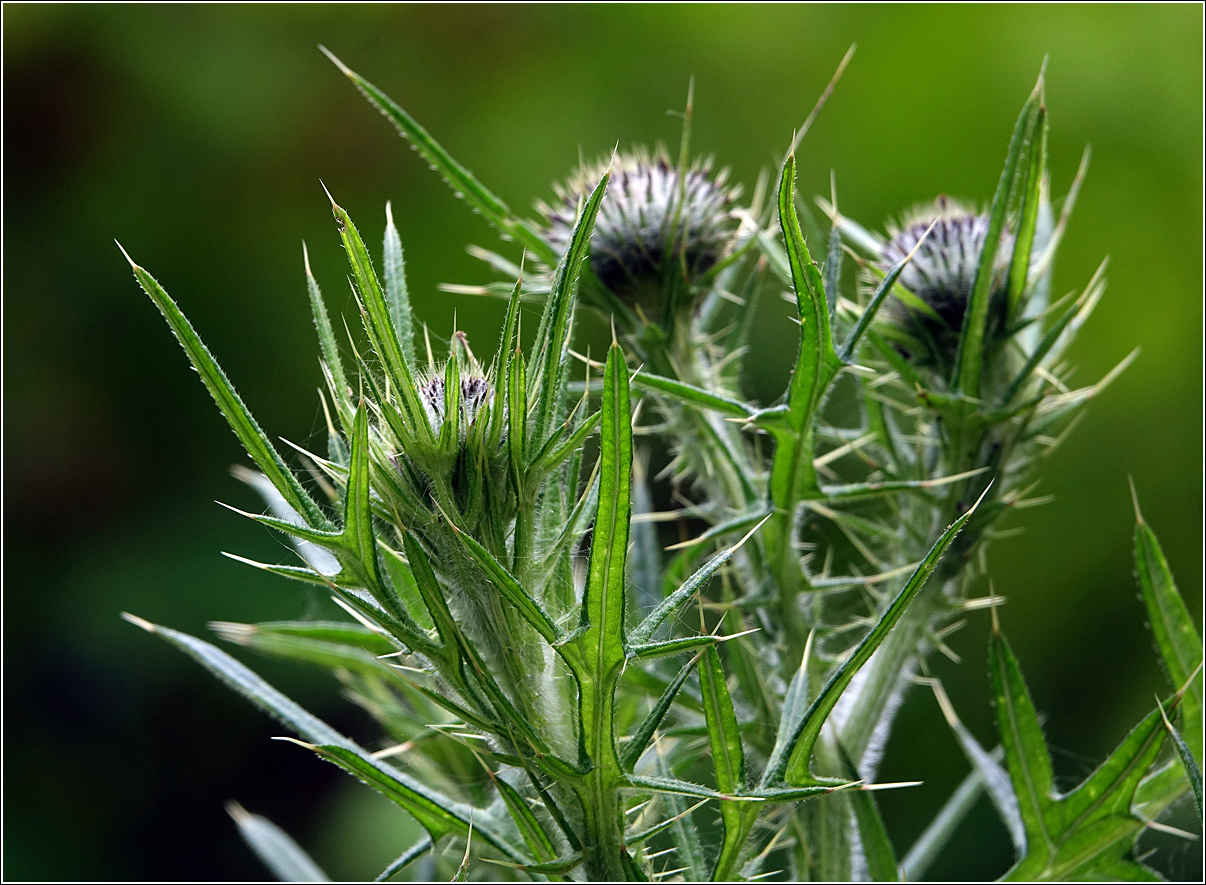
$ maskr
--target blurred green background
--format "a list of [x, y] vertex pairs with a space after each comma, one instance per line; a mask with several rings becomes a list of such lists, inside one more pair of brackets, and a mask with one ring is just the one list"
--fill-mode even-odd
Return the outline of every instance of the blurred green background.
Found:
[[[1026, 531], [991, 548], [995, 589], [1010, 599], [1001, 614], [1046, 721], [1058, 773], [1069, 786], [1103, 758], [1164, 688], [1132, 577], [1129, 474], [1192, 608], [1200, 611], [1202, 579], [1202, 13], [1198, 6], [621, 6], [4, 6], [4, 876], [9, 879], [233, 879], [265, 876], [221, 808], [231, 798], [287, 827], [335, 877], [369, 877], [398, 852], [411, 826], [399, 810], [303, 751], [268, 740], [282, 731], [180, 655], [118, 619], [122, 610], [195, 633], [211, 618], [240, 621], [307, 615], [321, 599], [220, 557], [221, 549], [279, 562], [281, 540], [213, 504], [259, 505], [227, 472], [242, 452], [114, 245], [115, 236], [180, 302], [269, 433], [305, 443], [320, 433], [318, 354], [303, 287], [300, 241], [308, 242], [315, 272], [341, 311], [346, 271], [320, 178], [378, 244], [389, 198], [402, 235], [417, 314], [445, 335], [456, 318], [482, 352], [494, 347], [502, 306], [437, 292], [437, 283], [488, 280], [464, 244], [498, 245], [493, 233], [442, 185], [316, 49], [321, 42], [388, 92], [514, 207], [527, 207], [578, 161], [632, 143], [675, 140], [689, 77], [696, 80], [695, 144], [748, 185], [781, 154], [851, 42], [860, 48], [800, 153], [802, 194], [825, 192], [834, 169], [843, 211], [870, 226], [940, 192], [986, 202], [997, 180], [1012, 123], [1047, 53], [1054, 195], [1064, 194], [1087, 142], [1094, 160], [1055, 272], [1058, 293], [1083, 285], [1103, 256], [1111, 255], [1109, 292], [1073, 352], [1080, 383], [1096, 380], [1136, 345], [1143, 351], [1049, 463], [1042, 489], [1056, 501], [1014, 517]], [[923, 787], [879, 795], [901, 854], [967, 769], [930, 695], [920, 689], [905, 704], [882, 778], [925, 780]], [[984, 743], [995, 742], [985, 678], [986, 614], [950, 640], [965, 662], [934, 661], [966, 723]], [[982, 802], [934, 876], [999, 876], [1010, 860], [1005, 832]], [[795, 339], [785, 309], [769, 298], [761, 310], [748, 391], [768, 402], [782, 391]], [[268, 677], [342, 729], [371, 740], [371, 726], [318, 674], [252, 660]], [[1165, 839], [1167, 873], [1200, 876], [1200, 846]]]

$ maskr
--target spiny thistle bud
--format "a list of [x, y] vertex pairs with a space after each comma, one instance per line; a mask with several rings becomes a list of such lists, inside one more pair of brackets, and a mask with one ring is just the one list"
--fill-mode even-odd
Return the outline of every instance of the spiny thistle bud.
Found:
[[[885, 272], [917, 249], [897, 282], [917, 298], [912, 301], [894, 297], [888, 304], [887, 319], [903, 335], [893, 336], [901, 350], [918, 363], [946, 368], [953, 361], [988, 228], [988, 215], [976, 213], [971, 207], [940, 195], [932, 205], [920, 205], [904, 215], [899, 225], [888, 225], [889, 239], [882, 245], [876, 265]], [[993, 267], [989, 315], [990, 327], [999, 327], [1004, 320], [1005, 294], [1014, 239], [1008, 231], [1003, 233]]]
[[417, 384], [418, 397], [434, 436], [429, 448], [416, 440], [404, 440], [390, 459], [400, 475], [409, 476], [416, 485], [420, 500], [426, 497], [440, 498], [439, 488], [451, 495], [451, 502], [469, 528], [477, 528], [481, 520], [490, 521], [496, 531], [504, 531], [508, 520], [514, 516], [514, 500], [508, 477], [509, 460], [504, 415], [493, 415], [496, 403], [492, 381], [482, 374], [475, 362], [463, 370], [457, 360], [450, 360], [442, 374], [436, 374]]
[[[485, 377], [477, 375], [467, 375], [460, 378], [460, 384], [458, 414], [458, 424], [463, 438], [467, 428], [475, 424], [485, 408], [491, 405], [493, 398], [492, 387]], [[438, 432], [445, 422], [447, 402], [447, 392], [445, 378], [437, 375], [419, 386], [419, 390], [431, 426]]]
[[[612, 176], [594, 226], [590, 257], [591, 269], [601, 284], [624, 303], [647, 312], [680, 306], [690, 303], [690, 286], [732, 250], [737, 236], [738, 215], [734, 206], [740, 189], [726, 187], [727, 169], [713, 175], [710, 160], [699, 160], [683, 174], [660, 147], [651, 154], [643, 148], [618, 155], [611, 164]], [[581, 166], [565, 183], [554, 187], [558, 200], [554, 205], [538, 204], [537, 209], [545, 217], [545, 238], [561, 253], [568, 248], [580, 200], [589, 195], [607, 170], [607, 162]], [[676, 295], [686, 283], [687, 298]]]

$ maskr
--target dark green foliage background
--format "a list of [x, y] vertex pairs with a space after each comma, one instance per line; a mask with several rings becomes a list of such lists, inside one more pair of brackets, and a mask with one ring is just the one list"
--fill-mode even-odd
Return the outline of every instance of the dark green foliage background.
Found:
[[[300, 240], [334, 303], [346, 312], [345, 267], [319, 178], [378, 244], [389, 198], [406, 248], [415, 310], [443, 337], [458, 323], [484, 353], [495, 345], [502, 305], [437, 293], [437, 283], [487, 280], [463, 244], [496, 245], [492, 232], [466, 210], [315, 49], [320, 41], [396, 98], [513, 207], [527, 206], [578, 160], [636, 142], [675, 141], [688, 78], [696, 76], [695, 144], [747, 183], [780, 155], [851, 41], [860, 49], [800, 154], [800, 193], [826, 192], [834, 168], [842, 211], [870, 225], [940, 192], [985, 202], [996, 182], [1012, 123], [1046, 52], [1055, 196], [1065, 193], [1086, 141], [1094, 160], [1055, 273], [1058, 294], [1084, 284], [1103, 255], [1111, 255], [1109, 292], [1074, 351], [1081, 384], [1097, 379], [1137, 344], [1144, 350], [1050, 462], [1042, 489], [1055, 503], [1013, 517], [1026, 533], [992, 546], [994, 586], [1010, 600], [1001, 613], [1055, 747], [1057, 773], [1075, 782], [1120, 740], [1163, 688], [1133, 580], [1128, 472], [1193, 611], [1202, 605], [1202, 16], [1197, 5], [1126, 7], [131, 7], [4, 6], [4, 873], [7, 878], [234, 878], [263, 875], [221, 808], [231, 797], [285, 825], [337, 877], [369, 876], [403, 846], [404, 816], [305, 752], [268, 741], [279, 729], [176, 653], [117, 619], [122, 609], [195, 633], [208, 621], [305, 616], [322, 599], [219, 557], [220, 549], [269, 560], [287, 556], [279, 540], [211, 503], [259, 506], [226, 470], [242, 453], [112, 242], [114, 236], [176, 296], [269, 433], [305, 442], [319, 435], [317, 347], [303, 289]], [[902, 713], [883, 778], [926, 780], [925, 786], [880, 797], [901, 853], [966, 769], [928, 691], [916, 691]], [[983, 742], [995, 742], [987, 700], [985, 613], [950, 641], [965, 663], [935, 662], [966, 722]], [[782, 392], [795, 340], [785, 304], [763, 303], [747, 391], [767, 402]], [[990, 877], [1008, 864], [1005, 834], [984, 802], [935, 876]], [[261, 672], [340, 727], [368, 740], [368, 723], [311, 674], [265, 664]], [[1164, 869], [1179, 878], [1200, 872], [1199, 848], [1173, 842]]]

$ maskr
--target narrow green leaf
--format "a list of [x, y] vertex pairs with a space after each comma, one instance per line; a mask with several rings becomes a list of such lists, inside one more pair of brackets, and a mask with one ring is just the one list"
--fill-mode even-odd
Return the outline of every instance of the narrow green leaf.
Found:
[[356, 573], [362, 585], [392, 614], [400, 619], [410, 620], [395, 595], [386, 593], [377, 557], [375, 536], [372, 523], [371, 496], [367, 409], [362, 403], [357, 409], [354, 419], [350, 461], [344, 505], [343, 551], [337, 554], [346, 568]]
[[454, 347], [445, 365], [444, 376], [444, 419], [441, 425], [438, 440], [438, 446], [444, 453], [452, 453], [457, 450], [460, 436], [461, 400], [461, 385], [458, 356]]
[[402, 243], [393, 219], [391, 203], [386, 202], [387, 223], [384, 236], [383, 255], [386, 298], [404, 360], [410, 364], [414, 364], [414, 326], [405, 273], [405, 264]]
[[[218, 648], [202, 640], [125, 614], [127, 620], [163, 638], [195, 659], [231, 688], [302, 736], [315, 751], [360, 777], [404, 807], [426, 828], [435, 840], [448, 832], [466, 836], [473, 809], [448, 799], [383, 762], [375, 759], [365, 750], [289, 699], [248, 668]], [[489, 826], [483, 827], [483, 817], [478, 815], [474, 827], [493, 846], [510, 858], [521, 862], [525, 859]]]
[[[367, 638], [347, 636], [335, 639], [316, 637], [336, 635], [343, 632], [325, 628], [310, 635], [299, 632], [271, 630], [259, 630], [256, 625], [231, 624], [216, 622], [209, 625], [220, 638], [266, 654], [317, 665], [332, 670], [341, 669], [390, 681], [398, 678], [397, 673], [363, 645]], [[378, 647], [389, 648], [384, 654], [391, 654], [399, 649], [385, 637], [380, 636], [375, 639]]]
[[813, 423], [829, 385], [842, 365], [833, 347], [823, 280], [807, 249], [796, 212], [794, 196], [795, 159], [789, 156], [780, 179], [778, 203], [780, 225], [784, 236], [801, 331], [799, 354], [787, 395], [785, 424], [779, 429], [770, 428], [777, 442], [771, 470], [771, 495], [776, 507], [785, 512], [794, 512], [794, 502], [816, 492], [816, 476], [813, 464]]
[[500, 404], [507, 402], [511, 360], [518, 347], [517, 339], [519, 318], [519, 308], [522, 286], [522, 277], [518, 276], [517, 281], [511, 292], [503, 329], [493, 363], [494, 379], [494, 393], [490, 423], [490, 445], [497, 445], [502, 438], [507, 412]]
[[718, 643], [718, 637], [708, 634], [698, 635], [628, 646], [627, 654], [630, 658], [646, 660], [714, 646]]
[[507, 408], [508, 418], [508, 444], [510, 452], [510, 467], [513, 481], [517, 491], [522, 492], [524, 488], [526, 472], [523, 468], [526, 464], [527, 430], [527, 398], [525, 376], [526, 368], [524, 358], [517, 350], [510, 361], [508, 368]]
[[744, 752], [742, 746], [734, 708], [725, 680], [725, 675], [718, 652], [714, 646], [705, 649], [699, 670], [701, 691], [718, 790], [727, 794], [735, 794], [746, 789]]
[[513, 846], [485, 814], [461, 803], [451, 801], [429, 789], [391, 766], [377, 760], [366, 752], [340, 744], [312, 746], [314, 752], [352, 774], [410, 813], [428, 832], [434, 842], [447, 833], [467, 837], [470, 831], [511, 860], [522, 863], [527, 859]]
[[[733, 703], [727, 687], [719, 655], [714, 646], [705, 648], [699, 670], [701, 692], [717, 787], [720, 792], [731, 795], [742, 793], [747, 789], [744, 752]], [[712, 874], [712, 880], [721, 882], [731, 880], [740, 860], [741, 852], [757, 814], [756, 807], [723, 801], [720, 807], [724, 836]]]
[[589, 254], [591, 233], [610, 178], [609, 173], [604, 175], [586, 202], [576, 223], [566, 252], [557, 265], [551, 290], [547, 299], [533, 347], [535, 355], [531, 383], [535, 385], [530, 392], [536, 404], [535, 431], [537, 440], [542, 441], [557, 417], [564, 397], [564, 375], [578, 286], [578, 279], [583, 265]]
[[[296, 580], [329, 588], [339, 577], [338, 573], [334, 575], [328, 576], [306, 567], [269, 564], [260, 562], [229, 553], [223, 553], [223, 555], [237, 562], [274, 574]], [[337, 563], [335, 569], [339, 568]]]
[[655, 734], [683, 684], [692, 670], [699, 661], [701, 656], [697, 654], [682, 667], [675, 678], [662, 693], [651, 711], [640, 724], [626, 745], [620, 757], [620, 764], [624, 771], [631, 772], [652, 741]]
[[275, 621], [252, 624], [242, 624], [223, 622], [212, 622], [209, 626], [224, 638], [244, 645], [253, 646], [255, 639], [272, 636], [283, 636], [317, 640], [362, 649], [373, 655], [389, 654], [399, 650], [398, 645], [385, 634], [354, 623], [333, 621]]
[[784, 770], [786, 761], [796, 736], [802, 728], [804, 718], [808, 711], [808, 665], [811, 649], [811, 638], [806, 643], [800, 664], [793, 676], [785, 695], [779, 718], [776, 740], [767, 764], [767, 770]]
[[979, 384], [983, 361], [983, 350], [996, 258], [1005, 227], [1006, 217], [1019, 163], [1025, 153], [1033, 133], [1036, 104], [1041, 101], [1042, 75], [1019, 115], [1010, 143], [1005, 164], [989, 210], [989, 220], [975, 277], [965, 313], [955, 363], [955, 377], [952, 389], [974, 399], [979, 397]]
[[1120, 745], [1085, 781], [1059, 799], [1062, 816], [1063, 840], [1078, 829], [1086, 828], [1101, 819], [1112, 816], [1129, 817], [1136, 789], [1149, 770], [1163, 744], [1165, 733], [1161, 710], [1154, 710], [1135, 726]]
[[628, 634], [627, 641], [630, 648], [649, 643], [657, 629], [666, 619], [672, 617], [703, 589], [714, 574], [730, 560], [740, 544], [731, 547], [714, 556], [691, 576], [683, 585], [668, 596], [636, 627]]
[[647, 373], [642, 370], [633, 377], [631, 386], [645, 390], [650, 390], [665, 394], [682, 403], [744, 419], [751, 417], [755, 411], [744, 403], [733, 398], [709, 391], [672, 379]]
[[386, 571], [393, 586], [393, 590], [414, 622], [425, 632], [434, 630], [434, 624], [417, 586], [417, 582], [409, 565], [402, 554], [384, 544], [378, 543]]
[[1052, 767], [1038, 718], [1018, 665], [1006, 641], [995, 627], [990, 642], [990, 671], [998, 724], [1007, 767], [1013, 785], [1026, 835], [1027, 856], [1043, 864], [1054, 853], [1056, 832], [1052, 832], [1049, 818], [1056, 817]]
[[1203, 645], [1179, 591], [1155, 534], [1143, 519], [1136, 502], [1135, 558], [1140, 588], [1150, 624], [1163, 665], [1174, 688], [1179, 690], [1189, 684], [1182, 702], [1183, 706], [1182, 735], [1199, 762], [1203, 757], [1203, 678], [1199, 670], [1203, 661]]
[[489, 191], [465, 168], [455, 160], [406, 112], [375, 86], [348, 68], [324, 47], [319, 47], [352, 82], [371, 104], [379, 110], [393, 124], [412, 146], [445, 180], [456, 193], [502, 233], [535, 252], [545, 263], [552, 264], [559, 258], [555, 252], [535, 231], [530, 224], [516, 217], [502, 200]]
[[911, 256], [907, 256], [892, 267], [880, 283], [851, 331], [838, 356], [842, 363], [849, 363], [859, 341], [868, 328], [908, 262]]
[[913, 573], [900, 592], [877, 623], [828, 680], [793, 733], [788, 744], [791, 750], [786, 762], [766, 769], [760, 786], [764, 789], [780, 785], [785, 779], [788, 784], [803, 785], [815, 782], [809, 767], [813, 749], [826, 719], [855, 674], [867, 661], [900, 618], [935, 568], [944, 552], [983, 500], [983, 495], [969, 510], [948, 527]]
[[557, 857], [557, 852], [552, 842], [530, 807], [520, 794], [502, 778], [492, 775], [492, 780], [520, 833], [535, 859], [539, 862], [551, 862]]
[[1033, 376], [1037, 369], [1090, 297], [1090, 292], [1086, 291], [1085, 296], [1071, 303], [1057, 318], [1044, 334], [1037, 346], [1011, 384], [1002, 402], [1008, 406]]
[[336, 405], [341, 414], [350, 410], [349, 389], [333, 328], [319, 287], [310, 267], [307, 247], [303, 241], [303, 256], [308, 293], [313, 317], [319, 340], [323, 358], [331, 375], [331, 386]]
[[620, 772], [613, 728], [613, 692], [624, 661], [624, 623], [626, 564], [631, 504], [632, 446], [628, 372], [620, 346], [613, 342], [605, 366], [599, 463], [600, 487], [581, 610], [580, 632], [572, 642], [578, 652], [583, 673], [580, 701], [586, 749], [601, 776], [611, 776]]
[[1010, 266], [1007, 316], [1012, 320], [1016, 317], [1027, 285], [1033, 246], [1040, 209], [1042, 186], [1046, 171], [1048, 130], [1047, 108], [1041, 102], [1037, 110], [1027, 165], [1025, 171], [1023, 197], [1016, 240]]
[[374, 881], [381, 882], [387, 881], [407, 867], [411, 863], [432, 849], [434, 844], [429, 835], [424, 835], [383, 870]]
[[673, 777], [661, 776], [637, 775], [628, 775], [628, 785], [639, 790], [660, 794], [665, 794], [756, 803], [764, 800], [758, 797], [740, 797], [724, 794], [712, 788]]
[[1203, 786], [1202, 773], [1190, 749], [1178, 730], [1175, 728], [1161, 709], [1164, 724], [1174, 743], [1175, 748], [1190, 784], [1200, 823], [1203, 817]]
[[403, 352], [390, 308], [373, 266], [368, 249], [347, 212], [331, 198], [331, 208], [338, 223], [340, 236], [353, 271], [352, 277], [363, 308], [364, 326], [373, 350], [381, 361], [393, 388], [401, 398], [410, 434], [417, 434], [420, 439], [429, 440], [432, 434], [414, 380], [410, 365]]
[[297, 843], [282, 829], [263, 816], [249, 813], [236, 802], [229, 802], [226, 810], [237, 824], [240, 834], [264, 864], [281, 882], [328, 882], [329, 878]]
[[190, 323], [167, 293], [150, 274], [127, 257], [136, 278], [143, 289], [160, 310], [221, 411], [252, 459], [294, 510], [304, 515], [308, 524], [322, 530], [332, 529], [332, 525], [294, 475], [286, 466]]
[[548, 862], [540, 863], [530, 863], [517, 866], [525, 872], [543, 875], [566, 873], [571, 871], [582, 863], [582, 854], [579, 850], [571, 854]]
[[[602, 413], [596, 412], [589, 416], [579, 424], [565, 440], [554, 446], [546, 445], [544, 451], [538, 455], [531, 468], [532, 472], [541, 475], [550, 471], [561, 464], [572, 454], [581, 449], [585, 441], [600, 423]], [[550, 442], [558, 438], [550, 436]]]

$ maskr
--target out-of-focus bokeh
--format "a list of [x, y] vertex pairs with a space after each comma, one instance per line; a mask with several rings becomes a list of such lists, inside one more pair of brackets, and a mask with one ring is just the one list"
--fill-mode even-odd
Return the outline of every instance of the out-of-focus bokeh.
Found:
[[[676, 142], [689, 78], [696, 78], [695, 144], [749, 187], [782, 153], [851, 42], [859, 50], [800, 152], [802, 194], [827, 193], [833, 169], [842, 211], [870, 226], [940, 192], [986, 202], [996, 184], [1012, 124], [1046, 54], [1054, 196], [1065, 193], [1087, 142], [1094, 158], [1055, 273], [1058, 294], [1083, 285], [1108, 254], [1110, 289], [1073, 353], [1082, 384], [1098, 379], [1137, 345], [1143, 351], [1050, 461], [1041, 490], [1056, 500], [1012, 519], [1026, 531], [991, 547], [995, 591], [1009, 597], [1001, 615], [1045, 718], [1058, 775], [1070, 786], [1106, 755], [1164, 688], [1133, 581], [1129, 474], [1193, 611], [1202, 590], [1202, 11], [1196, 6], [91, 6], [4, 6], [4, 877], [9, 879], [233, 879], [265, 876], [222, 809], [229, 798], [284, 825], [337, 878], [370, 877], [401, 849], [412, 826], [399, 810], [300, 749], [268, 740], [283, 731], [170, 648], [119, 620], [121, 610], [202, 635], [206, 621], [304, 617], [321, 599], [223, 558], [220, 551], [283, 562], [281, 541], [212, 502], [259, 506], [227, 472], [242, 452], [112, 241], [116, 238], [173, 293], [270, 434], [306, 443], [320, 434], [318, 351], [303, 289], [301, 241], [336, 307], [350, 317], [343, 260], [320, 178], [375, 243], [390, 199], [403, 238], [417, 314], [445, 338], [456, 322], [484, 352], [495, 344], [501, 305], [437, 292], [439, 282], [484, 283], [490, 275], [463, 247], [499, 244], [317, 50], [321, 42], [397, 99], [501, 197], [524, 208], [578, 161], [630, 143]], [[879, 796], [901, 854], [967, 769], [928, 691], [918, 689], [905, 705], [882, 777], [926, 783]], [[966, 723], [984, 743], [995, 743], [985, 675], [986, 612], [949, 640], [964, 662], [934, 661]], [[795, 337], [784, 306], [769, 299], [761, 308], [747, 390], [768, 402], [782, 391]], [[933, 875], [999, 876], [1010, 860], [1003, 829], [983, 802]], [[372, 727], [321, 673], [250, 660], [274, 682], [338, 726], [369, 740]], [[1200, 875], [1197, 846], [1163, 838], [1169, 875]]]

